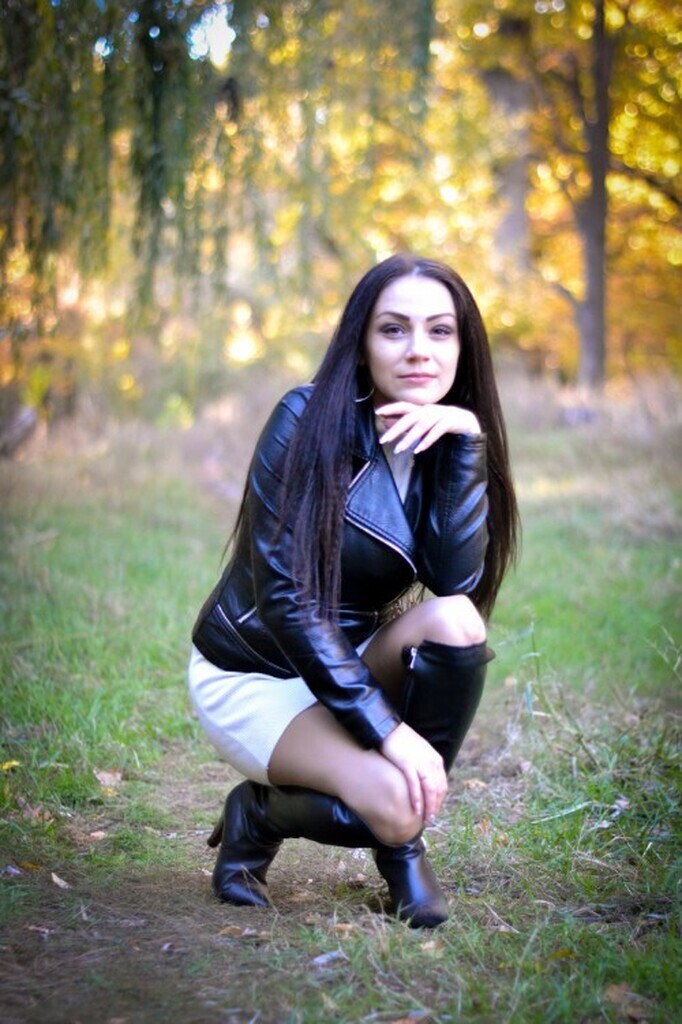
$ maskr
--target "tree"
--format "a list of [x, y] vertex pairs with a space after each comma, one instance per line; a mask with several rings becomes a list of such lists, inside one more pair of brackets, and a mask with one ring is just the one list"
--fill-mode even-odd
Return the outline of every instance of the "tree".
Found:
[[[300, 378], [315, 367], [348, 289], [374, 260], [403, 247], [433, 253], [457, 265], [479, 297], [493, 338], [546, 352], [568, 375], [576, 369], [574, 331], [566, 302], [581, 326], [580, 379], [597, 384], [604, 372], [603, 285], [607, 282], [610, 368], [666, 355], [677, 324], [671, 269], [676, 257], [673, 224], [679, 205], [673, 179], [681, 166], [674, 127], [674, 15], [661, 0], [607, 0], [566, 5], [566, 0], [421, 0], [410, 6], [383, 0], [286, 0], [182, 0], [7, 0], [0, 8], [0, 381], [20, 387], [34, 405], [53, 408], [60, 391], [91, 386], [98, 405], [134, 407], [152, 415], [188, 417], [199, 401], [219, 393], [264, 360]], [[223, 55], [212, 45], [222, 32]]]
[[[488, 81], [528, 83], [532, 171], [527, 200], [535, 230], [535, 263], [546, 280], [567, 300], [575, 316], [579, 337], [578, 381], [589, 388], [603, 385], [609, 352], [614, 365], [627, 328], [616, 312], [606, 317], [607, 274], [614, 285], [633, 223], [657, 222], [659, 239], [668, 236], [667, 228], [681, 202], [673, 182], [681, 167], [675, 121], [680, 72], [675, 59], [676, 14], [674, 7], [657, 0], [593, 0], [581, 4], [558, 0], [499, 0], [492, 13], [489, 5], [469, 4], [466, 9], [473, 24], [469, 48], [482, 57]], [[677, 259], [669, 246], [666, 254], [647, 245], [643, 257], [662, 260], [666, 280], [671, 281], [670, 266]], [[572, 267], [566, 255], [570, 232], [576, 231], [581, 247], [581, 261]], [[670, 338], [671, 289], [661, 297], [666, 310], [659, 317], [666, 336]], [[629, 304], [649, 298], [636, 285]], [[615, 337], [606, 351], [607, 326]]]

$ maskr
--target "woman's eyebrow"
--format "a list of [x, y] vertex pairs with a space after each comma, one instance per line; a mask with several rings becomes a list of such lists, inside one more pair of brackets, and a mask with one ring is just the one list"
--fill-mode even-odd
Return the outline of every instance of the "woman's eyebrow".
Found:
[[[384, 316], [389, 316], [393, 318], [405, 321], [409, 321], [411, 317], [407, 314], [395, 311], [386, 310], [377, 312], [377, 317]], [[436, 314], [427, 317], [426, 320], [429, 322], [446, 317], [456, 318], [454, 313], [450, 311]]]

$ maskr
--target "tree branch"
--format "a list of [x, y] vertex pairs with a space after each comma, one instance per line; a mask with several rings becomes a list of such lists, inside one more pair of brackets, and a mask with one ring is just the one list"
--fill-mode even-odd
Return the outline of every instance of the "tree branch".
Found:
[[682, 197], [675, 192], [672, 182], [667, 184], [652, 175], [628, 165], [621, 160], [613, 156], [610, 156], [609, 163], [609, 168], [611, 172], [621, 174], [633, 180], [642, 182], [665, 197], [679, 209], [682, 209]]

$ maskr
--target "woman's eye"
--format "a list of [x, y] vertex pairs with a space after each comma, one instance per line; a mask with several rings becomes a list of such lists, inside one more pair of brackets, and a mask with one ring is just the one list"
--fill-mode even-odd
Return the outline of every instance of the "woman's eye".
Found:
[[432, 333], [439, 338], [444, 338], [451, 337], [453, 333], [453, 330], [451, 326], [446, 324], [436, 325], [433, 329]]
[[386, 324], [382, 326], [381, 330], [384, 335], [388, 337], [397, 337], [401, 335], [403, 331], [402, 325], [396, 324]]

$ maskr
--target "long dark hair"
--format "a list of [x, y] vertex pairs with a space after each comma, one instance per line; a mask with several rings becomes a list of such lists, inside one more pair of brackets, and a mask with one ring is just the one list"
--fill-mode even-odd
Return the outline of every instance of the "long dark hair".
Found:
[[335, 616], [340, 586], [340, 549], [344, 510], [351, 474], [357, 400], [368, 392], [366, 370], [361, 364], [369, 319], [380, 293], [394, 279], [410, 275], [422, 275], [440, 281], [453, 296], [461, 348], [455, 381], [442, 402], [465, 407], [476, 415], [487, 436], [489, 541], [482, 578], [471, 597], [484, 617], [490, 616], [505, 573], [516, 554], [519, 517], [510, 470], [507, 438], [486, 331], [473, 295], [457, 273], [440, 262], [402, 253], [381, 262], [364, 275], [351, 294], [314, 381], [312, 394], [292, 441], [286, 464], [281, 523], [293, 523], [293, 572], [302, 585], [303, 596], [320, 617]]

